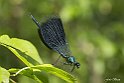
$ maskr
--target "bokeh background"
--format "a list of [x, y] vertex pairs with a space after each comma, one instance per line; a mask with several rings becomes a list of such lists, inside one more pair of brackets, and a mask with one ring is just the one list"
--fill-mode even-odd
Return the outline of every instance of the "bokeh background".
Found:
[[[27, 40], [33, 43], [36, 47], [40, 55], [40, 56], [44, 63], [51, 63], [57, 59], [59, 55], [53, 51], [49, 50], [41, 41], [38, 35], [37, 31], [36, 26], [32, 21], [29, 15], [30, 13], [34, 15], [37, 19], [39, 21], [43, 20], [42, 18], [46, 16], [55, 15], [59, 15], [62, 19], [67, 39], [69, 43], [72, 53], [80, 63], [81, 65], [80, 69], [75, 69], [75, 70], [72, 74], [76, 77], [79, 83], [124, 83], [124, 0], [0, 0], [0, 35], [6, 34], [10, 36], [11, 37], [15, 37]], [[10, 51], [5, 48], [1, 46], [0, 47], [0, 66], [1, 66], [7, 69], [14, 67], [21, 68], [25, 66], [22, 62], [15, 57]], [[16, 77], [18, 78], [12, 78], [14, 79], [19, 83], [35, 83], [35, 82], [27, 77], [21, 76]], [[66, 82], [54, 76], [50, 75], [49, 74], [49, 79], [50, 83], [64, 83]]]

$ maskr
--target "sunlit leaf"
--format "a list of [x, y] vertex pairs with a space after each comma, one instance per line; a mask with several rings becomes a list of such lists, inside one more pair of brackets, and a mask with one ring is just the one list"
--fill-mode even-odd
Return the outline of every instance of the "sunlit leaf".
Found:
[[0, 83], [9, 83], [9, 81], [10, 73], [5, 69], [1, 67], [0, 68]]
[[21, 39], [15, 38], [8, 38], [10, 37], [6, 35], [2, 35], [0, 38], [0, 44], [6, 47], [10, 50], [21, 60], [28, 66], [30, 66], [38, 64], [42, 64], [42, 60], [41, 60], [39, 55], [36, 49], [33, 45], [33, 43], [32, 45], [29, 41]]
[[[16, 70], [12, 69], [8, 71], [16, 73], [15, 76], [19, 74], [26, 75], [26, 76], [28, 75], [24, 72], [27, 71], [25, 72], [30, 71], [30, 69], [33, 69], [34, 72], [38, 72], [41, 73], [42, 71], [46, 71], [44, 72], [52, 74], [68, 82], [69, 83], [75, 83], [76, 79], [70, 74], [62, 70], [55, 67], [50, 64], [42, 64], [44, 65], [39, 65], [30, 67], [26, 67], [19, 70], [14, 69]], [[32, 75], [33, 74], [31, 73], [27, 73], [30, 74]], [[33, 73], [34, 76], [36, 74], [34, 73]]]

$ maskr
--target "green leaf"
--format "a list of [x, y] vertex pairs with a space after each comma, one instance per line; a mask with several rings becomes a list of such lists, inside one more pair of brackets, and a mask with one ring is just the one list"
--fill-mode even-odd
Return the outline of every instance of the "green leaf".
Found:
[[[27, 74], [23, 72], [26, 71], [30, 71], [28, 70], [33, 69], [34, 72], [39, 72], [40, 74], [43, 70], [44, 71], [48, 73], [52, 74], [68, 82], [69, 83], [75, 83], [76, 79], [77, 78], [75, 78], [70, 74], [60, 69], [55, 67], [50, 64], [42, 64], [44, 65], [39, 65], [30, 67], [26, 67], [21, 69], [17, 72], [17, 71], [16, 69], [16, 73], [14, 69], [12, 70], [8, 70], [11, 72], [15, 72], [16, 74], [14, 75], [23, 74], [21, 75], [26, 75], [27, 77]], [[29, 74], [29, 73], [28, 72], [28, 74]], [[34, 74], [35, 76], [35, 73]], [[47, 83], [47, 82], [46, 81], [46, 83]]]
[[29, 41], [21, 39], [15, 38], [9, 38], [9, 36], [7, 35], [3, 35], [1, 36], [0, 37], [0, 44], [6, 47], [10, 50], [21, 60], [28, 66], [31, 66], [41, 64], [43, 63], [42, 60], [41, 60], [39, 55], [36, 49], [33, 45], [33, 43], [32, 45]]
[[44, 65], [39, 65], [31, 67], [31, 68], [36, 69], [38, 69], [42, 71], [45, 71], [54, 75], [70, 83], [74, 83], [76, 80], [72, 75], [58, 68], [57, 68], [50, 64], [42, 64]]
[[[22, 75], [28, 76], [28, 77], [33, 79], [40, 83], [46, 83], [47, 83], [49, 82], [45, 80], [45, 79], [43, 79], [47, 77], [41, 78], [39, 78], [39, 76], [40, 74], [38, 73], [43, 73], [44, 70], [46, 72], [52, 74], [68, 82], [69, 83], [73, 83], [75, 82], [75, 78], [73, 76], [66, 72], [51, 65], [52, 64], [46, 64], [40, 65], [38, 64], [42, 64], [42, 62], [35, 47], [29, 42], [25, 40], [16, 38], [9, 38], [9, 36], [5, 35], [4, 35], [0, 37], [0, 45], [4, 46], [8, 48], [10, 50], [21, 60], [25, 63], [28, 67], [27, 67], [20, 69], [18, 70], [20, 71], [16, 71], [19, 69], [14, 69], [8, 71], [11, 73], [15, 72], [13, 73], [15, 73], [14, 77], [15, 76], [19, 74], [23, 74]], [[36, 65], [38, 66], [33, 66]], [[40, 75], [43, 76], [45, 75]], [[44, 80], [46, 81], [44, 82], [44, 81]]]
[[1, 67], [0, 68], [0, 83], [9, 83], [9, 81], [10, 73], [5, 69]]
[[9, 69], [10, 74], [11, 73], [16, 73], [12, 75], [15, 76], [19, 74], [23, 75], [35, 80], [36, 81], [40, 83], [43, 83], [41, 82], [45, 83], [49, 83], [48, 79], [48, 75], [47, 77], [46, 73], [38, 71], [33, 71], [32, 68], [28, 67], [23, 67], [25, 68], [19, 69], [13, 68]]

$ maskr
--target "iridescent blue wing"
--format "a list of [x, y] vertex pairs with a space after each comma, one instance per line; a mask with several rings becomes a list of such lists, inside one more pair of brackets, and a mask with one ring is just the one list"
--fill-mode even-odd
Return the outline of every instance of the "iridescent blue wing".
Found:
[[64, 58], [65, 56], [70, 54], [70, 51], [67, 44], [68, 44], [66, 40], [64, 31], [61, 19], [58, 17], [53, 17], [48, 19], [43, 23], [41, 23], [40, 28], [38, 30], [40, 36], [42, 40], [45, 44], [46, 46], [56, 51], [60, 54], [63, 55]]

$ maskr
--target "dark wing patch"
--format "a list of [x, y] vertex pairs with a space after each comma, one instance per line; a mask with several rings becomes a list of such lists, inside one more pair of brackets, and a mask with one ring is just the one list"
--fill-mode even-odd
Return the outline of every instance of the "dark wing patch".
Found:
[[70, 51], [68, 48], [66, 40], [64, 31], [62, 23], [60, 18], [56, 17], [52, 17], [54, 18], [51, 18], [47, 20], [45, 21], [47, 22], [42, 23], [40, 29], [39, 33], [40, 35], [41, 36], [42, 36], [43, 41], [47, 47], [48, 47], [58, 52], [63, 55], [65, 55], [71, 52]]
[[42, 35], [41, 34], [40, 28], [39, 30], [38, 28], [38, 33], [40, 37], [40, 38], [44, 44], [46, 46], [50, 49], [52, 49], [52, 48], [48, 46], [46, 42], [44, 40]]

